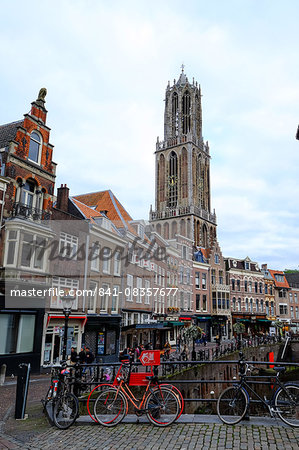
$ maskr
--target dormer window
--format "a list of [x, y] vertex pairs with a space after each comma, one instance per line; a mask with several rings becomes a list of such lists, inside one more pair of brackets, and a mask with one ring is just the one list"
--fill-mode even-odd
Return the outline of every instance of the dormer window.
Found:
[[30, 142], [28, 158], [29, 159], [34, 162], [39, 163], [40, 158], [41, 138], [40, 136], [36, 131], [32, 132], [30, 138]]

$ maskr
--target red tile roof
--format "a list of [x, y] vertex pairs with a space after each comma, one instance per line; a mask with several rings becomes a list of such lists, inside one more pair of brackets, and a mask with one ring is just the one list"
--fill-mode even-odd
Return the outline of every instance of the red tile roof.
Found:
[[133, 220], [132, 218], [119, 201], [114, 195], [111, 190], [103, 191], [74, 196], [73, 198], [81, 202], [90, 207], [94, 208], [93, 210], [98, 212], [105, 211], [107, 216], [114, 224], [118, 228], [126, 228], [133, 233], [136, 234], [135, 229], [128, 223]]
[[[276, 287], [287, 288], [289, 288], [289, 285], [287, 280], [284, 274], [284, 272], [275, 270], [270, 270], [269, 268], [269, 271], [271, 275], [274, 280], [275, 284]], [[278, 282], [275, 277], [275, 274], [281, 275], [283, 276], [285, 281], [283, 282]]]
[[85, 217], [87, 219], [91, 219], [91, 220], [95, 217], [102, 217], [103, 215], [99, 212], [81, 202], [74, 198], [72, 198], [72, 200], [75, 204], [77, 207]]

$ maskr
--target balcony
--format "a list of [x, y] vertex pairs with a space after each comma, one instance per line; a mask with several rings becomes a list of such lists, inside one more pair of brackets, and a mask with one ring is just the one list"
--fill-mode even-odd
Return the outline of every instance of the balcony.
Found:
[[151, 217], [151, 220], [156, 220], [177, 217], [193, 214], [201, 218], [209, 221], [212, 223], [216, 224], [216, 214], [211, 214], [205, 210], [192, 205], [192, 206], [181, 207], [173, 208], [168, 208], [162, 211], [153, 211], [150, 213]]
[[191, 133], [186, 134], [188, 135], [184, 135], [170, 138], [163, 141], [161, 141], [157, 140], [156, 147], [156, 151], [158, 151], [173, 147], [179, 145], [189, 143], [189, 142], [195, 145], [208, 154], [209, 154], [209, 148], [208, 144], [205, 144], [202, 139], [198, 139], [195, 135], [194, 137]]
[[39, 208], [35, 208], [21, 203], [14, 203], [12, 212], [12, 216], [15, 217], [19, 217], [36, 221], [45, 220], [49, 220], [50, 218], [50, 213], [46, 211]]

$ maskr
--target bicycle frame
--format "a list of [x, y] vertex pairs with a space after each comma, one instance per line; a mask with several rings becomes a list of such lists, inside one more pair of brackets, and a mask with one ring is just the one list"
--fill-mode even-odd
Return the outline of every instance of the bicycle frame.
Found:
[[241, 375], [241, 379], [238, 383], [234, 383], [233, 386], [237, 387], [239, 389], [243, 388], [247, 395], [248, 401], [248, 407], [249, 409], [250, 401], [250, 397], [248, 391], [254, 395], [269, 411], [270, 415], [272, 416], [274, 412], [276, 412], [273, 408], [274, 403], [274, 399], [277, 391], [280, 387], [285, 392], [288, 394], [285, 388], [283, 383], [279, 380], [279, 371], [276, 375], [274, 384], [273, 385], [271, 390], [272, 394], [270, 399], [264, 399], [250, 386], [246, 380], [246, 374]]
[[[119, 385], [117, 386], [113, 386], [119, 391], [117, 392], [121, 391], [134, 407], [135, 409], [141, 413], [142, 413], [146, 412], [142, 408], [149, 392], [153, 392], [153, 390], [151, 386], [151, 380], [149, 380], [145, 391], [141, 400], [138, 400], [132, 392], [128, 385], [123, 381], [125, 380], [121, 380]], [[127, 406], [127, 412], [128, 410], [128, 404]]]

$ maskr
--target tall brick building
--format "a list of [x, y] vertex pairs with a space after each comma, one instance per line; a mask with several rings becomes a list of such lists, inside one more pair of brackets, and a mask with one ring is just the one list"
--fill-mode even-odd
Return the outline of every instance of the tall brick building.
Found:
[[[50, 143], [50, 128], [46, 125], [47, 111], [45, 107], [46, 90], [42, 88], [39, 93], [37, 100], [31, 103], [31, 111], [21, 120], [0, 126], [0, 152], [2, 191], [1, 218], [3, 222], [1, 232], [1, 249], [0, 253], [1, 263], [0, 331], [0, 360], [7, 364], [10, 372], [15, 371], [17, 364], [23, 361], [30, 362], [33, 369], [38, 370], [40, 365], [41, 349], [41, 341], [44, 313], [47, 300], [46, 295], [30, 296], [29, 290], [34, 288], [44, 290], [50, 286], [48, 274], [49, 270], [47, 253], [44, 249], [53, 237], [49, 224], [53, 199], [56, 165], [52, 159], [53, 147]], [[15, 295], [10, 295], [12, 289], [16, 289]]]

